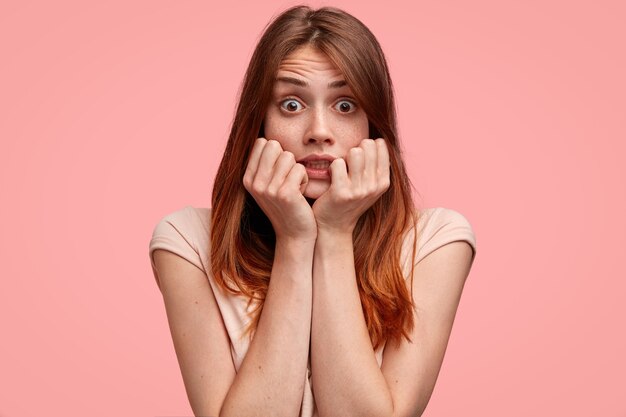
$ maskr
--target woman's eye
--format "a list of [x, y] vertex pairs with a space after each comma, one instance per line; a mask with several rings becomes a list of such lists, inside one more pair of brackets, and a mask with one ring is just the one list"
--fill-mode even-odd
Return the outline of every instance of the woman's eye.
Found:
[[282, 102], [281, 105], [282, 108], [290, 112], [294, 112], [300, 110], [302, 106], [297, 100], [293, 99], [287, 99]]
[[346, 100], [341, 100], [341, 101], [337, 103], [337, 108], [340, 112], [345, 113], [349, 113], [355, 110], [356, 106], [352, 101]]

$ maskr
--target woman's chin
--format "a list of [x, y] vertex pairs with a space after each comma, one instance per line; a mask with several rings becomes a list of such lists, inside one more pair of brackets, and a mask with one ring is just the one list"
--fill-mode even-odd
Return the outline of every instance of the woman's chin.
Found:
[[315, 200], [327, 191], [330, 185], [328, 182], [314, 181], [316, 182], [310, 181], [305, 190], [303, 194], [308, 200]]

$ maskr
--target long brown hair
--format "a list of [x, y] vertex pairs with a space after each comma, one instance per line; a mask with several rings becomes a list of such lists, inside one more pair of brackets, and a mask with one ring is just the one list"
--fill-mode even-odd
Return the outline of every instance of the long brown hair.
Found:
[[[244, 187], [242, 181], [251, 149], [256, 138], [264, 136], [263, 120], [269, 103], [278, 67], [287, 55], [304, 45], [311, 45], [327, 55], [343, 74], [348, 85], [366, 114], [369, 122], [370, 138], [385, 138], [390, 153], [390, 187], [359, 219], [353, 234], [355, 268], [363, 311], [373, 348], [377, 349], [382, 343], [391, 340], [399, 344], [403, 335], [408, 339], [413, 326], [413, 297], [409, 295], [400, 261], [402, 246], [405, 234], [411, 227], [415, 230], [412, 261], [415, 255], [417, 234], [416, 225], [418, 212], [414, 210], [410, 183], [402, 158], [397, 136], [395, 104], [392, 84], [384, 55], [378, 41], [366, 26], [356, 18], [338, 8], [326, 7], [315, 10], [305, 6], [293, 6], [277, 16], [266, 28], [256, 47], [245, 75], [236, 112], [225, 151], [216, 176], [212, 195], [211, 240], [210, 256], [212, 273], [217, 284], [231, 294], [243, 294], [259, 303], [252, 311], [246, 334], [256, 329], [269, 283], [274, 254], [275, 236], [271, 223]], [[411, 262], [411, 288], [413, 277], [413, 262]]]

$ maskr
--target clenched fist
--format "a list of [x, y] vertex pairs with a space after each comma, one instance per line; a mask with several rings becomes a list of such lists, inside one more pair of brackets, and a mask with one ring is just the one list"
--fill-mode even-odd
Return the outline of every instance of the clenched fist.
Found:
[[253, 146], [243, 179], [244, 186], [270, 220], [274, 229], [277, 239], [285, 238], [292, 239], [315, 239], [317, 232], [316, 221], [311, 207], [303, 195], [305, 189], [308, 183], [308, 177], [304, 166], [296, 162], [293, 154], [283, 150], [278, 141], [258, 138]]
[[350, 149], [345, 160], [341, 158], [336, 159], [330, 164], [331, 176], [331, 184], [328, 190], [317, 199], [313, 206], [314, 214], [319, 228], [328, 229], [337, 232], [351, 233], [354, 229], [359, 218], [390, 187], [390, 165], [388, 149], [384, 139], [364, 139], [359, 146]]

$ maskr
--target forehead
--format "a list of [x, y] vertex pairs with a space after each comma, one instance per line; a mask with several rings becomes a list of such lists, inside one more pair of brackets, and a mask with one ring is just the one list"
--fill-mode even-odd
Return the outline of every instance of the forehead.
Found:
[[282, 73], [295, 73], [306, 77], [308, 76], [319, 75], [329, 77], [338, 77], [342, 75], [341, 71], [334, 64], [325, 54], [310, 45], [306, 45], [297, 49], [285, 57], [279, 66], [278, 71], [278, 76]]

